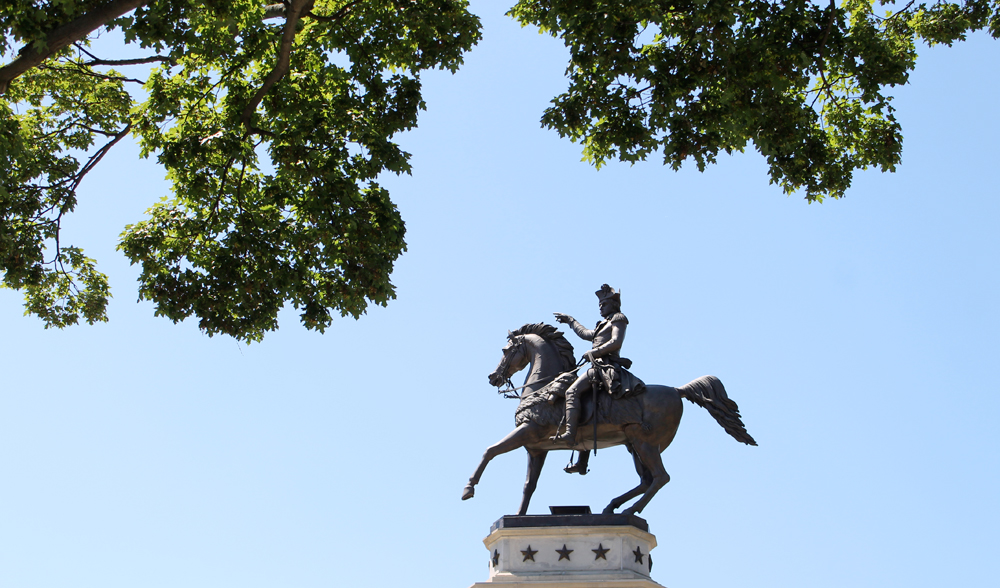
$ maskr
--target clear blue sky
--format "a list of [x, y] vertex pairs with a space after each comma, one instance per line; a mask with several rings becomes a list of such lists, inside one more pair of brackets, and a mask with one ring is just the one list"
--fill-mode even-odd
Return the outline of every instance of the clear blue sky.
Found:
[[[478, 1], [472, 9], [484, 19], [484, 38], [457, 75], [435, 72], [423, 81], [428, 110], [400, 143], [413, 154], [414, 175], [384, 179], [407, 222], [408, 249], [393, 272], [399, 299], [359, 320], [338, 320], [323, 336], [303, 329], [294, 311], [283, 313], [281, 329], [256, 346], [202, 336], [193, 322], [173, 325], [136, 300], [136, 271], [114, 250], [120, 230], [168, 190], [161, 170], [125, 144], [87, 179], [65, 237], [98, 259], [114, 288], [109, 324], [55, 331], [22, 314], [19, 294], [0, 291], [0, 502], [0, 586], [16, 588], [160, 588], [395, 586], [463, 588], [487, 578], [487, 553], [481, 542], [493, 520], [517, 510], [526, 462], [523, 450], [500, 457], [487, 469], [473, 501], [460, 502], [460, 492], [484, 449], [512, 429], [514, 401], [500, 399], [485, 379], [498, 361], [507, 330], [565, 311], [588, 324], [598, 318], [594, 291], [603, 281], [623, 290], [624, 310], [631, 320], [625, 352], [646, 382], [679, 385], [709, 372], [722, 378], [760, 447], [738, 445], [703, 410], [691, 405], [664, 460], [672, 479], [643, 514], [659, 541], [653, 578], [671, 588], [983, 587], [996, 585], [1000, 437], [997, 371], [1000, 285], [997, 169], [1000, 116], [996, 107], [999, 43], [980, 36], [951, 49], [921, 49], [917, 70], [895, 100], [906, 138], [903, 163], [896, 174], [860, 173], [846, 199], [813, 206], [768, 184], [763, 159], [755, 153], [726, 157], [702, 174], [691, 166], [676, 174], [655, 161], [595, 170], [580, 162], [580, 148], [539, 127], [542, 108], [564, 87], [565, 53], [559, 43], [505, 19], [500, 5]], [[596, 510], [637, 482], [625, 449], [601, 450], [586, 478], [563, 474], [566, 453], [551, 455], [530, 512], [543, 514], [552, 504], [589, 504]]]

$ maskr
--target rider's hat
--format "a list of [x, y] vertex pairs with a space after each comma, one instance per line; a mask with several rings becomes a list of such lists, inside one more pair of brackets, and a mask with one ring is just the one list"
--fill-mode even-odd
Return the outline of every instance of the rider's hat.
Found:
[[620, 297], [620, 291], [616, 291], [607, 284], [603, 284], [600, 290], [596, 291], [595, 293], [601, 303], [602, 302], [609, 300], [620, 306], [621, 302]]

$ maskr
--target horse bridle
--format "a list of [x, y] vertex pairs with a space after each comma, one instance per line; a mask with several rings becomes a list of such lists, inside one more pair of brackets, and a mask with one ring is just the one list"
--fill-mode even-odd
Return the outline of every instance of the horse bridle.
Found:
[[[498, 392], [506, 398], [521, 398], [517, 391], [525, 387], [515, 388], [509, 376], [505, 375], [510, 365], [509, 365], [516, 353], [522, 351], [525, 343], [522, 334], [509, 338], [512, 344], [507, 353], [505, 353], [497, 369], [497, 371], [504, 380], [501, 384], [497, 386]], [[502, 391], [501, 387], [505, 383], [508, 388]]]
[[[501, 376], [506, 372], [515, 353], [522, 350], [525, 343], [523, 335], [519, 335], [509, 339], [513, 344], [508, 353], [505, 353], [497, 369]], [[517, 392], [529, 386], [527, 384], [519, 387], [514, 386], [509, 376], [507, 376], [502, 384], [497, 386], [499, 394], [508, 399], [519, 399], [522, 397]], [[557, 379], [563, 375], [575, 372], [586, 363], [586, 358], [583, 358], [574, 368], [548, 377], [539, 379], [532, 383], [532, 385]], [[505, 382], [507, 389], [500, 389]]]

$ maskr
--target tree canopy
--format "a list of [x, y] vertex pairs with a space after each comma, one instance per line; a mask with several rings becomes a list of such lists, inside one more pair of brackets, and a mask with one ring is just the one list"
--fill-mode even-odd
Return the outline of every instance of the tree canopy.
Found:
[[[0, 5], [0, 266], [4, 286], [24, 291], [27, 311], [54, 327], [107, 320], [108, 280], [80, 248], [60, 242], [60, 221], [75, 208], [77, 188], [111, 148], [130, 136], [165, 168], [172, 191], [121, 234], [119, 249], [140, 268], [139, 295], [174, 322], [196, 316], [203, 331], [253, 341], [277, 327], [277, 311], [291, 302], [306, 327], [323, 331], [336, 315], [360, 317], [370, 303], [383, 304], [395, 296], [389, 273], [405, 247], [403, 219], [377, 179], [382, 172], [407, 173], [409, 156], [393, 140], [398, 133], [413, 128], [422, 107], [420, 72], [436, 68], [456, 71], [480, 37], [480, 22], [462, 0], [293, 0], [271, 5], [249, 0], [11, 0]], [[742, 151], [751, 143], [767, 160], [771, 181], [789, 193], [801, 190], [810, 202], [845, 195], [855, 170], [875, 167], [891, 172], [900, 161], [903, 133], [893, 114], [891, 87], [905, 83], [915, 64], [917, 42], [951, 44], [982, 28], [1000, 38], [1000, 0], [885, 5], [866, 0], [814, 3], [803, 0], [522, 0], [509, 11], [512, 18], [563, 40], [569, 50], [568, 87], [542, 115], [542, 124], [583, 145], [584, 157], [598, 166], [610, 160], [636, 162], [658, 152], [674, 170], [690, 159], [702, 170], [722, 152]], [[134, 58], [111, 60], [95, 54], [91, 40], [104, 30], [120, 30]]]

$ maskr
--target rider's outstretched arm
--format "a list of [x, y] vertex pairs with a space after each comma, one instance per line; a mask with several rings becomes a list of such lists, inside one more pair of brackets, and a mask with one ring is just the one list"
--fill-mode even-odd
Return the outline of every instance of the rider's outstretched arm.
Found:
[[576, 320], [571, 318], [569, 325], [576, 335], [582, 339], [589, 341], [593, 340], [596, 333], [596, 329], [587, 329]]
[[592, 341], [596, 333], [596, 329], [594, 330], [587, 329], [575, 319], [571, 316], [560, 313], [554, 313], [555, 316], [558, 322], [568, 324], [577, 336], [585, 340]]

